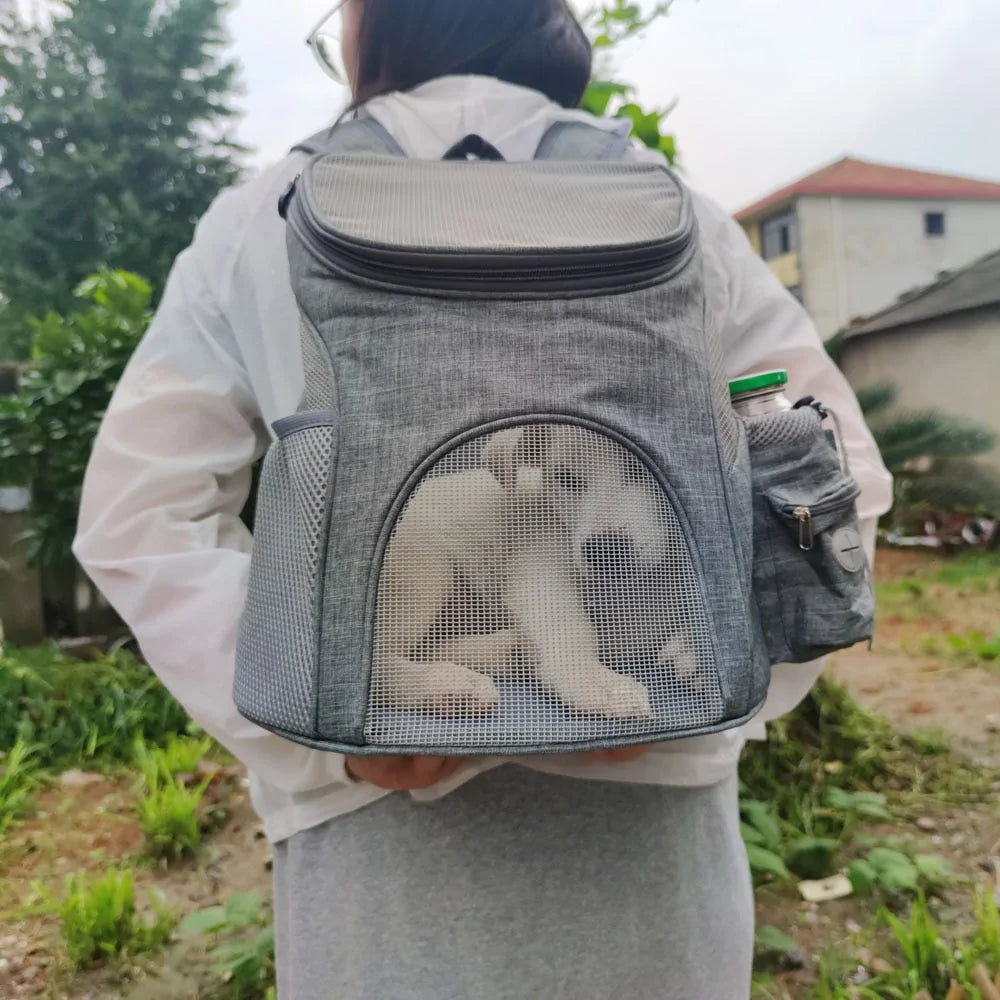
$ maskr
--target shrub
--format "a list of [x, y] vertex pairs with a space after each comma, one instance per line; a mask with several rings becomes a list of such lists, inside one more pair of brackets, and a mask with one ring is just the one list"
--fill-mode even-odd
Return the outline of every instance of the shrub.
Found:
[[211, 907], [187, 916], [180, 928], [187, 933], [213, 935], [217, 940], [210, 953], [214, 963], [213, 970], [218, 974], [223, 985], [222, 995], [232, 1000], [275, 1000], [274, 930], [262, 913], [262, 901], [259, 893], [250, 892], [234, 896], [223, 905]]
[[70, 962], [78, 968], [109, 960], [156, 950], [168, 941], [176, 924], [175, 916], [159, 895], [150, 889], [147, 894], [152, 913], [151, 919], [140, 914], [137, 908], [133, 873], [129, 871], [111, 871], [94, 883], [79, 875], [69, 875], [62, 898], [58, 899], [42, 886], [35, 887], [62, 920], [62, 932]]
[[140, 742], [137, 746], [137, 761], [143, 776], [136, 811], [138, 822], [146, 838], [147, 853], [152, 857], [168, 861], [196, 854], [202, 843], [202, 826], [199, 811], [210, 778], [206, 778], [197, 786], [189, 787], [171, 770], [176, 761], [165, 751], [158, 748], [148, 748]]

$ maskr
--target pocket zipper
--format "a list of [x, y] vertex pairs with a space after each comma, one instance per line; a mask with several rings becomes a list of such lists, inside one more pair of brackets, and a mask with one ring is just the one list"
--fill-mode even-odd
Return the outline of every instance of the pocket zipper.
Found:
[[803, 551], [813, 551], [815, 542], [812, 521], [812, 512], [809, 507], [799, 506], [792, 511], [792, 515], [799, 521], [799, 548]]
[[855, 501], [860, 493], [860, 488], [855, 481], [849, 480], [833, 493], [811, 505], [798, 504], [773, 495], [769, 498], [772, 505], [781, 515], [794, 521], [798, 526], [799, 546], [802, 551], [814, 551], [816, 534], [824, 528], [821, 524], [818, 528], [816, 521], [828, 514], [846, 507]]

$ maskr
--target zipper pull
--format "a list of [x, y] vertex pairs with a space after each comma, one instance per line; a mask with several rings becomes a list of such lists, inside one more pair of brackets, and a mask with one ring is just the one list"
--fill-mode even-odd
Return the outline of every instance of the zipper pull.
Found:
[[802, 551], [812, 551], [814, 548], [814, 537], [811, 510], [807, 507], [801, 506], [796, 508], [792, 511], [792, 515], [799, 521], [799, 546]]

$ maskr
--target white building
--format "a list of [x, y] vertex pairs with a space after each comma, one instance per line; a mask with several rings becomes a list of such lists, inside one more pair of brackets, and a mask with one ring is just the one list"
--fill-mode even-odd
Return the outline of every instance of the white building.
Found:
[[933, 281], [939, 273], [956, 269], [1000, 246], [1000, 183], [908, 169], [845, 158], [777, 191], [742, 210], [736, 216], [757, 251], [762, 254], [784, 285], [803, 302], [825, 339], [858, 319], [890, 306], [898, 296]]
[[[934, 282], [907, 295], [883, 311], [847, 329], [838, 361], [850, 383], [858, 389], [891, 383], [896, 389], [895, 409], [901, 413], [933, 410], [965, 419], [994, 431], [1000, 441], [1000, 249], [963, 268], [941, 276]], [[983, 460], [1000, 474], [1000, 446]]]

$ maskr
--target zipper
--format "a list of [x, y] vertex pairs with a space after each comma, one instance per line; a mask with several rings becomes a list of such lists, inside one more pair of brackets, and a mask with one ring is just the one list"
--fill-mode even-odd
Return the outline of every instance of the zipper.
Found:
[[350, 277], [398, 285], [417, 290], [438, 290], [480, 292], [607, 291], [664, 280], [684, 265], [694, 248], [696, 227], [688, 225], [658, 241], [619, 246], [572, 249], [458, 250], [395, 247], [345, 235], [320, 220], [308, 205], [306, 178], [296, 178], [281, 201], [289, 224], [322, 263]]
[[797, 523], [799, 547], [803, 551], [812, 551], [815, 547], [816, 535], [823, 530], [823, 524], [817, 525], [817, 519], [821, 519], [827, 515], [844, 509], [856, 500], [860, 493], [860, 488], [854, 480], [848, 480], [834, 493], [810, 505], [794, 503], [772, 494], [769, 498], [776, 510]]
[[792, 511], [792, 515], [799, 521], [799, 546], [802, 551], [812, 551], [814, 547], [814, 535], [812, 521], [812, 512], [809, 507], [799, 506]]

